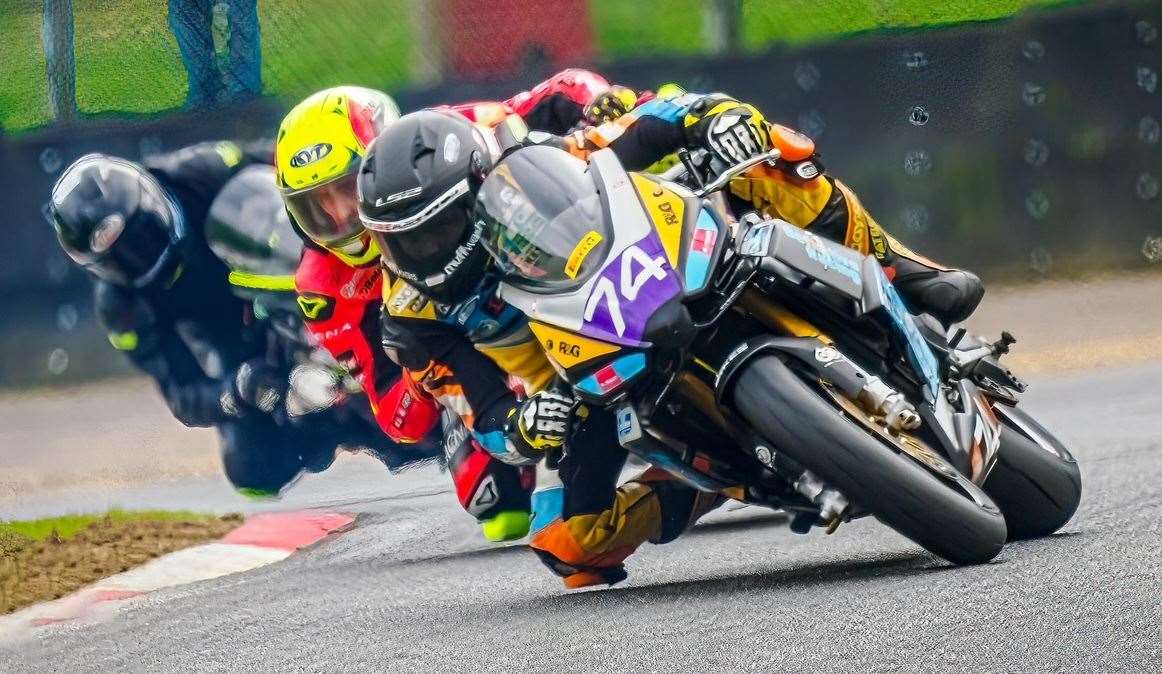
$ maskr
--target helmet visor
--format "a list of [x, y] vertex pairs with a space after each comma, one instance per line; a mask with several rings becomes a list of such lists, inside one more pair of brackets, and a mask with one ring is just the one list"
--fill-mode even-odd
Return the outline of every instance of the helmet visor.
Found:
[[431, 216], [422, 226], [393, 233], [371, 231], [389, 267], [399, 275], [426, 288], [437, 286], [456, 271], [462, 261], [475, 245], [479, 244], [479, 235], [471, 242], [472, 218], [467, 205], [462, 198]]
[[318, 244], [328, 248], [339, 247], [357, 237], [364, 230], [359, 218], [356, 190], [356, 172], [350, 172], [334, 180], [284, 196], [287, 209], [303, 232]]
[[159, 195], [148, 195], [144, 190], [139, 208], [127, 218], [119, 213], [108, 214], [95, 224], [85, 237], [76, 229], [72, 229], [59, 222], [56, 227], [61, 248], [77, 263], [101, 279], [120, 285], [140, 285], [150, 283], [170, 259], [175, 239], [174, 216], [167, 200]]

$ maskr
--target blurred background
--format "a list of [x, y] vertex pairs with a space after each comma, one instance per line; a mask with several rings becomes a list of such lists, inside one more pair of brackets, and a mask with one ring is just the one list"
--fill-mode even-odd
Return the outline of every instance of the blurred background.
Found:
[[1060, 2], [1049, 0], [969, 0], [936, 4], [923, 0], [667, 0], [332, 0], [316, 2], [266, 0], [0, 0], [0, 193], [6, 217], [0, 260], [0, 292], [6, 307], [0, 326], [0, 388], [70, 383], [128, 371], [96, 327], [87, 281], [58, 248], [44, 213], [50, 186], [61, 170], [82, 153], [96, 150], [138, 159], [202, 139], [271, 136], [283, 112], [299, 98], [326, 85], [359, 84], [388, 90], [405, 111], [429, 104], [509, 96], [564, 66], [594, 67], [613, 81], [648, 90], [671, 80], [693, 90], [723, 90], [755, 103], [770, 117], [815, 137], [827, 168], [853, 186], [882, 223], [911, 245], [947, 262], [977, 269], [989, 282], [1071, 276], [1097, 270], [1144, 268], [1162, 258], [1162, 161], [1159, 150], [1162, 96], [1157, 90], [1162, 61], [1162, 1]]

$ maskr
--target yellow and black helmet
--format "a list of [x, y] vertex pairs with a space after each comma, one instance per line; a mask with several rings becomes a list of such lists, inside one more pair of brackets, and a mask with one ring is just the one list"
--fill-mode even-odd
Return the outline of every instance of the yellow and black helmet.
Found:
[[341, 86], [317, 92], [296, 105], [281, 122], [276, 141], [276, 180], [292, 220], [298, 229], [315, 243], [327, 249], [351, 266], [361, 266], [377, 261], [378, 251], [370, 237], [365, 233], [358, 217], [355, 181], [360, 162], [372, 140], [389, 124], [399, 118], [399, 111], [394, 101], [385, 93], [361, 87]]

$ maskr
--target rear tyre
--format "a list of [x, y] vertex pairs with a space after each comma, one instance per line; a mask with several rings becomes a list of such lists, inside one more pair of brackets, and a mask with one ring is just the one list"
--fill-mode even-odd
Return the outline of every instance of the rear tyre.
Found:
[[1006, 524], [1002, 514], [984, 492], [966, 480], [954, 487], [907, 457], [899, 454], [846, 418], [773, 355], [759, 355], [737, 375], [733, 405], [760, 435], [887, 525], [936, 555], [956, 564], [986, 563], [998, 554], [1006, 541]]
[[[1012, 427], [1010, 419], [1001, 414], [1003, 423], [997, 461], [984, 484], [984, 489], [1000, 508], [1008, 524], [1009, 540], [1027, 539], [1046, 536], [1058, 530], [1067, 523], [1076, 511], [1081, 498], [1081, 477], [1078, 464], [1065, 448], [1056, 443], [1047, 449]], [[1038, 435], [1048, 434], [1038, 426]]]

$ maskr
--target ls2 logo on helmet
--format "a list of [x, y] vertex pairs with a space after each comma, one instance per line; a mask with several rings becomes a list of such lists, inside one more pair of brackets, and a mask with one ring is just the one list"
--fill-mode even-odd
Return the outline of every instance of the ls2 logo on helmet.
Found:
[[302, 167], [319, 160], [328, 155], [332, 151], [332, 146], [327, 143], [320, 143], [309, 147], [301, 149], [292, 156], [290, 162], [291, 166], [298, 168]]

